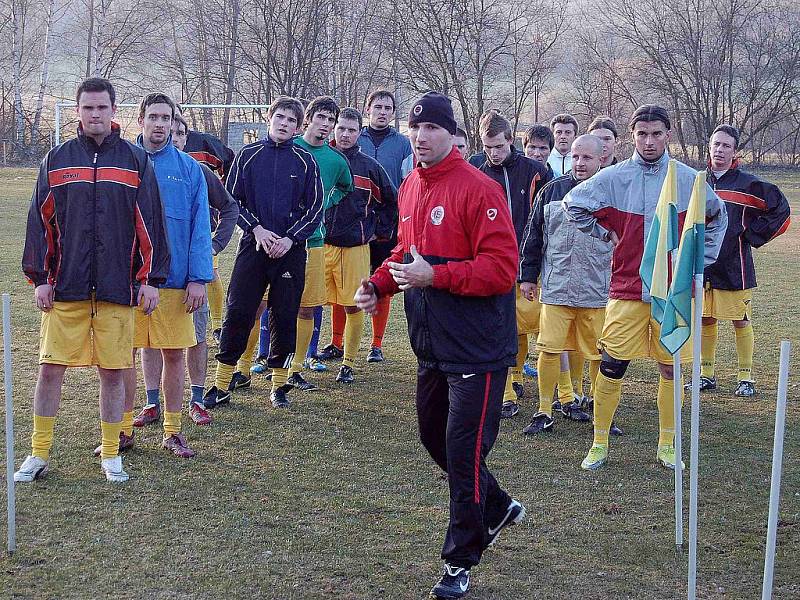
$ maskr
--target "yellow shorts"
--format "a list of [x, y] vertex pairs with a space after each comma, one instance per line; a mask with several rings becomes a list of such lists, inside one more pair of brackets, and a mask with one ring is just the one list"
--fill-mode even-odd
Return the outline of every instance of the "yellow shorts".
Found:
[[537, 297], [530, 301], [521, 294], [519, 282], [516, 285], [516, 315], [517, 331], [518, 335], [531, 334], [535, 334], [539, 332], [540, 326], [540, 311], [541, 305]]
[[354, 296], [360, 284], [362, 278], [370, 277], [370, 248], [367, 244], [353, 247], [339, 247], [325, 244], [325, 280], [327, 295], [327, 303], [345, 306], [355, 306]]
[[325, 247], [315, 247], [313, 248], [307, 248], [307, 258], [305, 274], [305, 286], [301, 300], [300, 307], [310, 308], [311, 307], [322, 306], [326, 304], [325, 267]]
[[212, 258], [212, 265], [214, 270], [218, 269], [219, 265], [219, 256], [217, 255], [213, 255]]
[[149, 315], [145, 315], [139, 306], [135, 311], [135, 321], [134, 348], [182, 349], [191, 347], [197, 344], [192, 314], [186, 312], [186, 306], [183, 302], [186, 292], [182, 289], [159, 289], [159, 306]]
[[[630, 360], [640, 358], [652, 358], [662, 364], [672, 364], [673, 358], [669, 352], [659, 341], [660, 325], [651, 315], [651, 305], [642, 301], [610, 299], [606, 308], [605, 317], [601, 338], [598, 344], [600, 348], [606, 350], [612, 357], [622, 360]], [[684, 361], [691, 360], [691, 336], [681, 350], [680, 355]]]
[[752, 298], [752, 289], [742, 290], [721, 290], [708, 288], [704, 290], [703, 305], [703, 316], [723, 320], [751, 320]]
[[55, 302], [51, 310], [42, 314], [40, 334], [40, 363], [63, 365], [70, 367], [82, 367], [95, 365], [107, 369], [123, 369], [133, 367], [132, 356], [134, 329], [134, 307], [99, 301], [95, 303], [93, 315], [91, 300], [83, 301]]
[[602, 332], [605, 314], [605, 308], [581, 308], [558, 305], [542, 304], [539, 336], [537, 340], [537, 348], [538, 352], [559, 353], [567, 350], [578, 351], [589, 360], [595, 360], [600, 358], [597, 342]]

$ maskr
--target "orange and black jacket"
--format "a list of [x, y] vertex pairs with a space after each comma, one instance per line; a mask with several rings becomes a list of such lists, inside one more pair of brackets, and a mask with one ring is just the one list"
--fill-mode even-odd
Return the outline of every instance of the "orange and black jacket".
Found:
[[360, 151], [360, 146], [357, 144], [348, 149], [341, 151], [347, 159], [353, 176], [354, 189], [326, 210], [324, 219], [325, 225], [325, 244], [341, 247], [351, 247], [367, 244], [374, 236], [376, 240], [388, 241], [396, 236], [398, 220], [398, 209], [396, 192], [386, 171], [376, 160]]
[[43, 159], [29, 210], [22, 267], [29, 281], [36, 286], [48, 283], [54, 286], [56, 301], [77, 301], [91, 299], [125, 305], [135, 305], [140, 284], [161, 287], [169, 272], [170, 260], [161, 199], [152, 165], [144, 150], [120, 138], [119, 128], [114, 124], [111, 134], [99, 146], [79, 129], [78, 137], [53, 148]]
[[790, 209], [787, 199], [776, 186], [740, 169], [735, 161], [730, 169], [717, 180], [709, 166], [708, 181], [720, 199], [724, 201], [728, 216], [728, 224], [717, 260], [706, 268], [704, 273], [706, 285], [719, 290], [738, 290], [754, 288], [757, 284], [752, 252], [753, 247], [758, 248], [785, 232], [790, 225]]

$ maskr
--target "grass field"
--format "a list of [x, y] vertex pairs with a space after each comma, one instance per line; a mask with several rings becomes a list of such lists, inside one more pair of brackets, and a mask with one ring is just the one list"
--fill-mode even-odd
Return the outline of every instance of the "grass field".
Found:
[[[267, 386], [261, 380], [217, 413], [210, 429], [183, 424], [198, 458], [182, 461], [160, 450], [160, 428], [137, 431], [137, 447], [124, 458], [131, 480], [125, 485], [107, 484], [91, 451], [100, 438], [96, 374], [87, 368], [68, 372], [48, 478], [38, 483], [17, 485], [17, 554], [0, 557], [0, 598], [120, 598], [423, 599], [440, 571], [439, 551], [447, 516], [447, 485], [417, 440], [414, 404], [414, 360], [408, 346], [401, 303], [397, 301], [385, 345], [388, 363], [366, 366], [364, 337], [354, 385], [346, 388], [334, 382], [335, 370], [317, 378], [324, 391], [293, 395], [292, 409], [278, 412], [269, 407]], [[522, 435], [536, 398], [534, 381], [526, 380], [526, 398], [521, 415], [504, 423], [489, 463], [503, 485], [528, 507], [529, 519], [506, 532], [473, 572], [473, 599], [668, 599], [685, 597], [687, 554], [674, 551], [672, 473], [654, 464], [657, 427], [655, 365], [641, 362], [631, 366], [617, 417], [627, 436], [613, 441], [609, 465], [596, 473], [584, 473], [578, 466], [591, 442], [590, 428], [558, 421], [556, 433], [533, 440]], [[760, 394], [752, 401], [734, 397], [735, 355], [731, 326], [721, 327], [718, 366], [719, 392], [702, 396], [698, 574], [699, 598], [760, 598], [766, 531], [779, 339], [800, 342], [800, 313], [796, 291], [800, 273], [800, 227], [796, 226], [756, 256], [760, 285], [755, 299], [756, 373]], [[15, 451], [18, 464], [29, 451], [31, 401], [36, 372], [39, 315], [20, 270], [25, 221], [34, 171], [0, 171], [0, 290], [12, 293], [15, 406]], [[774, 599], [800, 599], [800, 407], [798, 403], [800, 348], [793, 348]], [[798, 210], [800, 206], [800, 176], [771, 172]], [[223, 256], [224, 273], [231, 269], [232, 251]], [[0, 538], [6, 540], [5, 520], [0, 518]]]

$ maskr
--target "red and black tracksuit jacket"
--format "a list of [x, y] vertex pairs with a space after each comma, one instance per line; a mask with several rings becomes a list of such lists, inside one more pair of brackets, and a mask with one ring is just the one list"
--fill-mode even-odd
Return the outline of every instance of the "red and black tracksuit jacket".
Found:
[[708, 171], [708, 181], [720, 199], [724, 201], [728, 216], [728, 225], [717, 260], [705, 269], [705, 283], [713, 289], [728, 290], [738, 290], [754, 288], [757, 284], [752, 252], [753, 247], [758, 248], [785, 232], [790, 225], [790, 208], [787, 200], [778, 187], [738, 168], [735, 160], [732, 167], [717, 180], [709, 166]]
[[188, 131], [184, 152], [191, 156], [200, 163], [205, 165], [214, 172], [224, 181], [231, 168], [236, 154], [229, 148], [218, 138], [210, 134], [192, 130]]
[[403, 181], [399, 191], [399, 224], [398, 243], [387, 260], [370, 278], [379, 295], [398, 293], [399, 288], [389, 272], [387, 262], [411, 262], [410, 249], [412, 244], [434, 269], [434, 280], [432, 286], [407, 290], [404, 295], [411, 345], [421, 365], [455, 373], [482, 373], [515, 365], [517, 348], [514, 288], [516, 280], [518, 248], [510, 213], [501, 188], [484, 174], [470, 166], [454, 148], [447, 157], [433, 167], [416, 169]]
[[111, 134], [99, 146], [79, 129], [78, 137], [53, 148], [43, 160], [29, 209], [22, 265], [26, 277], [36, 286], [49, 283], [54, 286], [56, 301], [77, 301], [91, 299], [125, 305], [136, 305], [139, 284], [161, 287], [169, 273], [170, 259], [162, 205], [152, 165], [144, 150], [120, 138], [119, 127], [114, 123]]
[[396, 192], [385, 170], [376, 160], [361, 152], [358, 144], [346, 150], [341, 150], [347, 159], [353, 176], [354, 190], [345, 196], [337, 203], [326, 210], [324, 220], [326, 233], [324, 243], [340, 247], [353, 247], [366, 244], [375, 236], [375, 240], [388, 241], [396, 235], [398, 219]]

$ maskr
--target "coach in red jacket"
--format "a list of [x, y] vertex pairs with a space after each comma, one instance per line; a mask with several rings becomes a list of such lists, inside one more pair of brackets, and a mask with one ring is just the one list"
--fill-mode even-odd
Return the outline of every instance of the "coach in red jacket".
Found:
[[430, 91], [414, 104], [409, 117], [410, 139], [419, 163], [399, 189], [399, 222], [398, 245], [368, 281], [364, 279], [355, 297], [357, 305], [368, 313], [374, 312], [379, 297], [403, 290], [411, 344], [419, 362], [416, 399], [421, 441], [438, 465], [447, 472], [450, 491], [450, 520], [441, 557], [446, 561], [444, 575], [431, 592], [438, 598], [461, 598], [469, 587], [469, 571], [505, 526], [522, 521], [526, 509], [502, 490], [484, 462], [498, 434], [502, 396], [508, 367], [513, 366], [517, 349], [514, 292], [517, 250], [515, 233], [501, 187], [465, 162], [453, 145], [456, 124], [449, 98]]

